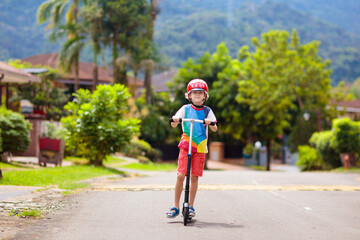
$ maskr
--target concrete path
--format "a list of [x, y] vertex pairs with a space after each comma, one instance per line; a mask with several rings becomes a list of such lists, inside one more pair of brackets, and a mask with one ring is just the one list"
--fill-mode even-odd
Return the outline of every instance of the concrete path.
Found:
[[[200, 186], [213, 186], [207, 189], [200, 187], [195, 204], [197, 216], [187, 227], [183, 227], [182, 218], [169, 219], [165, 218], [165, 213], [172, 204], [174, 192], [172, 187], [175, 181], [176, 173], [157, 173], [147, 177], [135, 178], [122, 181], [113, 181], [107, 180], [80, 194], [70, 196], [67, 200], [62, 213], [39, 220], [36, 225], [26, 228], [16, 235], [16, 239], [156, 239], [265, 239], [300, 239], [337, 239], [358, 240], [360, 235], [360, 177], [356, 174], [277, 172], [240, 171], [206, 171], [200, 181]], [[281, 190], [274, 188], [274, 186], [282, 186]]]

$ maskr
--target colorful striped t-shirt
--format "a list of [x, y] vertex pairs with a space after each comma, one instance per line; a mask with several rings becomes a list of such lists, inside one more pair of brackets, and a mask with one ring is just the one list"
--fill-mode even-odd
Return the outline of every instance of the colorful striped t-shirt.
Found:
[[[175, 115], [175, 117], [186, 118], [184, 119], [189, 119], [194, 118], [192, 119], [204, 120], [206, 117], [212, 121], [216, 122], [216, 118], [213, 112], [209, 107], [205, 106], [200, 109], [195, 108], [190, 104], [188, 104], [183, 106], [179, 109]], [[192, 148], [192, 152], [207, 153], [208, 151], [207, 146], [208, 130], [208, 126], [205, 126], [201, 123], [194, 122], [193, 129]], [[182, 122], [182, 127], [183, 133], [179, 144], [179, 148], [187, 149], [189, 148], [190, 128], [190, 122]]]

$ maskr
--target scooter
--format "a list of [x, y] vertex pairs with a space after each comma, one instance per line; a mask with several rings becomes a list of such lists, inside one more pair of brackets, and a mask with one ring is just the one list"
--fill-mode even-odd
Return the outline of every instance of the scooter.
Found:
[[[180, 118], [179, 122], [190, 122], [190, 127], [189, 146], [187, 167], [186, 183], [185, 188], [185, 197], [182, 210], [184, 226], [186, 226], [188, 221], [192, 221], [192, 217], [189, 214], [189, 195], [190, 179], [191, 165], [191, 161], [192, 153], [191, 155], [192, 145], [193, 125], [194, 122], [202, 123], [205, 124], [205, 120], [191, 119], [182, 119]], [[211, 122], [210, 126], [211, 125], [215, 125], [215, 122]], [[170, 122], [174, 122], [172, 118], [170, 118]]]

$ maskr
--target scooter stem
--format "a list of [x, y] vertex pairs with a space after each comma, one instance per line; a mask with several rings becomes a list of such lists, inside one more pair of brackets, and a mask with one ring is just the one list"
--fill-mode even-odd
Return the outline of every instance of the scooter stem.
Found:
[[186, 181], [185, 192], [185, 199], [184, 204], [188, 204], [189, 202], [189, 196], [190, 180], [190, 176], [191, 170], [190, 172], [191, 164], [191, 160], [192, 153], [191, 155], [192, 149], [192, 140], [193, 130], [193, 126], [194, 120], [190, 121], [190, 131], [189, 148], [188, 154], [187, 171]]

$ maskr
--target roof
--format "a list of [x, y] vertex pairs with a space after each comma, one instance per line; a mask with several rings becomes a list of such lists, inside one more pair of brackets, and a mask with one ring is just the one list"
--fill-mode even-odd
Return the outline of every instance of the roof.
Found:
[[166, 86], [167, 82], [171, 82], [173, 78], [177, 73], [177, 69], [171, 69], [171, 70], [163, 72], [152, 77], [152, 84], [154, 88], [155, 92], [160, 92], [169, 91], [168, 87]]
[[354, 101], [349, 101], [335, 102], [331, 102], [337, 105], [337, 110], [342, 111], [342, 110], [346, 110], [348, 112], [360, 112], [360, 100], [352, 100]]
[[[37, 65], [48, 66], [52, 68], [57, 69], [59, 68], [58, 61], [58, 57], [59, 57], [57, 53], [50, 53], [48, 54], [44, 54], [36, 55], [26, 58], [22, 59], [22, 62], [28, 62], [35, 66]], [[92, 81], [93, 79], [93, 68], [94, 64], [93, 63], [85, 62], [81, 62], [80, 60], [79, 65], [79, 79], [85, 81]], [[106, 83], [112, 83], [112, 71], [107, 68], [99, 66], [98, 71], [98, 78], [99, 82]], [[74, 79], [75, 77], [75, 73], [73, 70], [71, 73], [65, 74], [63, 75], [62, 79]]]
[[17, 84], [35, 82], [40, 83], [41, 79], [33, 75], [22, 70], [9, 65], [7, 63], [3, 62], [0, 61], [0, 78], [1, 78], [0, 82], [3, 83], [19, 83]]

